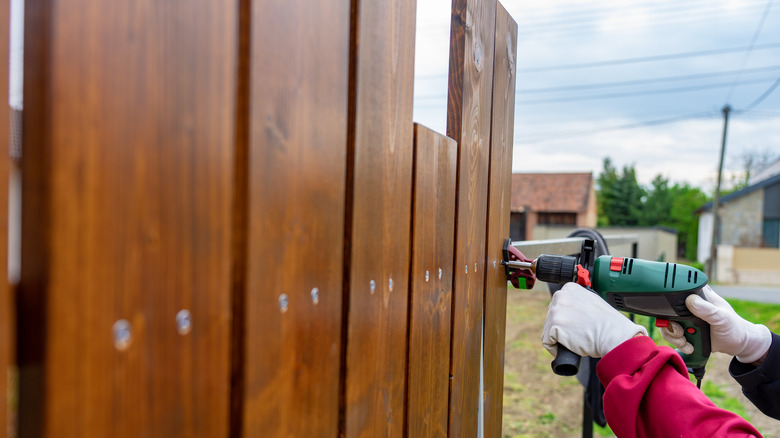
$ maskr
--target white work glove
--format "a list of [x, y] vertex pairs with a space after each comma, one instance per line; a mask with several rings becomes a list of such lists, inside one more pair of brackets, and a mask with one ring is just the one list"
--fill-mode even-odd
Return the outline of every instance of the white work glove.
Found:
[[[766, 326], [749, 322], [738, 315], [733, 309], [728, 302], [718, 295], [707, 285], [703, 290], [706, 300], [697, 295], [689, 295], [686, 300], [686, 305], [692, 313], [710, 324], [711, 352], [720, 352], [735, 356], [741, 363], [752, 363], [757, 361], [765, 355], [771, 345], [772, 339], [771, 333]], [[671, 320], [668, 328], [661, 328], [661, 333], [664, 339], [675, 346], [684, 353], [689, 354], [693, 353], [693, 346], [685, 339], [683, 328]]]
[[646, 329], [632, 322], [622, 314], [613, 308], [599, 296], [575, 283], [568, 283], [557, 292], [553, 294], [544, 325], [542, 340], [544, 346], [553, 356], [557, 356], [557, 344], [560, 343], [573, 352], [581, 356], [601, 357], [623, 342], [639, 334], [647, 335]]

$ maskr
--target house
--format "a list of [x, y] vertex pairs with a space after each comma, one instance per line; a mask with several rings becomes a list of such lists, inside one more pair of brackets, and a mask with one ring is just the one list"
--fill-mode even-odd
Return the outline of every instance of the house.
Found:
[[537, 225], [559, 225], [594, 228], [597, 221], [597, 203], [592, 173], [514, 173], [512, 179], [510, 238], [514, 241], [534, 239], [533, 228]]
[[[764, 178], [743, 189], [722, 197], [719, 207], [719, 225], [715, 266], [710, 278], [724, 283], [780, 285], [780, 173]], [[710, 256], [713, 227], [712, 203], [708, 203], [699, 210], [698, 262], [707, 263]]]
[[[763, 247], [776, 248], [780, 247], [780, 174], [776, 174], [765, 179], [760, 180], [745, 188], [722, 197], [719, 204], [719, 216], [720, 220], [718, 244], [729, 245], [740, 247]], [[704, 205], [699, 211], [698, 261], [703, 263], [709, 258], [712, 235], [713, 218], [712, 211], [712, 202]]]

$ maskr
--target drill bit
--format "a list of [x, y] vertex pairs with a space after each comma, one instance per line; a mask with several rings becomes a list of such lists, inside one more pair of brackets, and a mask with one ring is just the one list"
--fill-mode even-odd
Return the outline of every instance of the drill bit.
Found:
[[503, 262], [508, 266], [512, 268], [527, 269], [534, 270], [533, 264], [532, 262], [512, 261]]

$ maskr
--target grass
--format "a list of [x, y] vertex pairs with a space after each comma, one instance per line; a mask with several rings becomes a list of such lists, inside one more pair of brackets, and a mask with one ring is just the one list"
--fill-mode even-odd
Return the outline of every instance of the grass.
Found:
[[780, 333], [780, 305], [776, 304], [767, 304], [735, 299], [727, 299], [738, 315], [749, 321], [766, 325], [773, 333]]

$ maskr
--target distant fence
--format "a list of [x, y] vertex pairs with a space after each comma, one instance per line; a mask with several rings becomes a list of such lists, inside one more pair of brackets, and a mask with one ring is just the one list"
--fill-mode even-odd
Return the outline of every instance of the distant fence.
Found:
[[[495, 0], [454, 0], [453, 5], [446, 137], [412, 122], [416, 1], [314, 0], [131, 2], [27, 0], [25, 8], [21, 279], [14, 294], [3, 288], [1, 309], [16, 308], [15, 315], [0, 319], [0, 366], [18, 367], [18, 401], [2, 419], [23, 437], [108, 436], [385, 437], [501, 435], [506, 278], [500, 263], [502, 241], [508, 236], [515, 87], [516, 23]], [[8, 182], [8, 170], [0, 165], [0, 182]]]

